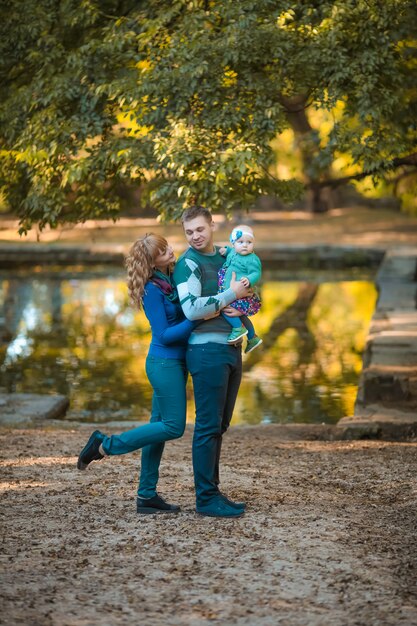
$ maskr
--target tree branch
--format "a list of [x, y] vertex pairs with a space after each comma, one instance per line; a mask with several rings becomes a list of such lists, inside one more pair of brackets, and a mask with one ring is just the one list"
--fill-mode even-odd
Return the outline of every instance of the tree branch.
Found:
[[411, 166], [417, 168], [417, 153], [412, 153], [412, 154], [402, 157], [395, 158], [389, 165], [382, 165], [376, 170], [360, 172], [360, 173], [348, 176], [337, 178], [320, 181], [313, 181], [305, 185], [306, 188], [311, 189], [325, 188], [326, 187], [335, 188], [354, 180], [361, 180], [366, 177], [371, 176], [379, 172], [387, 172], [402, 166]]

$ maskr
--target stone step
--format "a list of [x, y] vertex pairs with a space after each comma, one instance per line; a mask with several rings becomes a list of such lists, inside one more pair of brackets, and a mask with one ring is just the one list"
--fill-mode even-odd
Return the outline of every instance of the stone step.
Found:
[[405, 331], [397, 330], [387, 330], [377, 334], [371, 335], [368, 339], [363, 360], [365, 369], [371, 365], [380, 366], [391, 366], [393, 370], [400, 366], [417, 367], [417, 330], [409, 330]]
[[363, 359], [363, 369], [359, 380], [358, 391], [353, 418], [344, 418], [338, 422], [338, 427], [345, 428], [346, 438], [377, 437], [383, 435], [395, 437], [401, 432], [406, 436], [416, 436], [417, 430], [417, 247], [398, 247], [387, 252], [377, 273], [376, 280], [379, 293], [375, 312], [371, 321], [369, 333]]
[[395, 370], [387, 366], [382, 366], [379, 364], [367, 367], [363, 371], [360, 381], [355, 409], [355, 415], [366, 407], [377, 403], [384, 407], [401, 407], [407, 410], [417, 410], [417, 366], [397, 366]]
[[406, 283], [401, 282], [397, 283], [393, 282], [385, 282], [378, 285], [379, 293], [377, 307], [379, 313], [386, 311], [393, 311], [397, 312], [403, 310], [416, 310], [417, 302], [417, 283]]
[[369, 332], [369, 340], [373, 339], [376, 334], [379, 334], [385, 331], [413, 331], [417, 329], [417, 309], [410, 309], [381, 312], [377, 311], [371, 321]]
[[402, 440], [410, 438], [415, 438], [417, 435], [417, 412], [413, 411], [398, 410], [397, 408], [385, 408], [377, 404], [364, 407], [359, 407], [354, 417], [345, 417], [338, 421], [337, 428], [343, 439], [373, 439], [375, 438], [395, 440]]
[[403, 249], [398, 248], [390, 250], [386, 253], [377, 273], [376, 278], [377, 283], [389, 281], [400, 282], [415, 282], [417, 278], [417, 248], [407, 247], [401, 248]]

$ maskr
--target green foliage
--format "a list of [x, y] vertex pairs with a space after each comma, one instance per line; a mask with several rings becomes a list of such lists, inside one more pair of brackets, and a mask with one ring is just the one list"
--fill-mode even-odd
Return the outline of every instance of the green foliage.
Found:
[[36, 222], [40, 227], [99, 216], [116, 217], [120, 209], [123, 187], [133, 184], [145, 186], [144, 200], [150, 201], [165, 219], [177, 218], [184, 207], [196, 201], [224, 213], [237, 204], [249, 208], [260, 194], [276, 194], [286, 201], [295, 199], [303, 189], [300, 180], [278, 180], [269, 173], [275, 158], [270, 142], [289, 125], [287, 103], [298, 102], [301, 110], [311, 107], [340, 111], [325, 143], [313, 133], [303, 139], [318, 149], [308, 175], [317, 179], [339, 153], [349, 153], [352, 163], [371, 172], [388, 167], [394, 158], [415, 150], [417, 109], [416, 86], [417, 47], [414, 39], [417, 10], [414, 0], [314, 0], [298, 2], [263, 0], [187, 0], [102, 0], [14, 0], [0, 9], [1, 100], [0, 105], [0, 191], [21, 219], [23, 231]]

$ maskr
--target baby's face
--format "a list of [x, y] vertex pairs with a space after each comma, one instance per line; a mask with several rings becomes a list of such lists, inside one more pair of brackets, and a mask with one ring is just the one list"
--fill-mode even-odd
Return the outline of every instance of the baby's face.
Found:
[[244, 234], [234, 242], [233, 246], [236, 252], [241, 255], [247, 255], [253, 253], [254, 247], [254, 242], [253, 238], [246, 234]]

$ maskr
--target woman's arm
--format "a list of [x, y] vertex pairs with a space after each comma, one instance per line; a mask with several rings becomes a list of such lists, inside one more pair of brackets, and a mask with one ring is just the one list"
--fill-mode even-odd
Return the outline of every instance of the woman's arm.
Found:
[[166, 315], [164, 303], [164, 295], [159, 288], [153, 285], [147, 285], [145, 293], [143, 297], [143, 306], [146, 316], [150, 323], [154, 337], [158, 339], [163, 345], [168, 345], [182, 341], [186, 341], [194, 328], [196, 324], [186, 319], [174, 325], [169, 325]]

